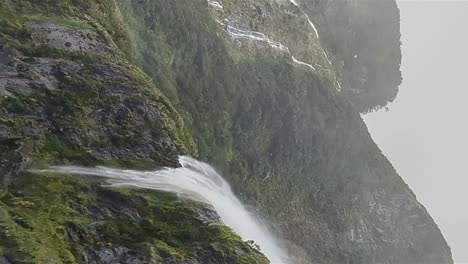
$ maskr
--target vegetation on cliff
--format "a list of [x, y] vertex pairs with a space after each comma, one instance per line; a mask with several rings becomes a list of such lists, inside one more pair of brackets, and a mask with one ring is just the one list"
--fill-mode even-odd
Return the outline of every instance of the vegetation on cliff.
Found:
[[121, 19], [120, 12], [113, 1], [1, 1], [0, 6], [0, 180], [0, 261], [10, 263], [269, 263], [264, 256], [219, 222], [207, 205], [184, 200], [169, 194], [140, 190], [103, 188], [99, 180], [25, 173], [25, 168], [39, 168], [55, 164], [105, 165], [136, 168], [154, 168], [162, 166], [177, 166], [177, 155], [182, 154], [197, 155], [197, 147], [177, 111], [146, 74], [132, 63], [131, 41]]
[[[289, 243], [294, 255], [304, 252], [303, 258], [292, 261], [307, 263], [446, 263], [451, 262], [450, 251], [436, 225], [371, 139], [358, 113], [378, 105], [382, 106], [396, 94], [393, 85], [380, 88], [380, 67], [385, 67], [374, 59], [382, 50], [377, 47], [360, 66], [373, 67], [379, 74], [369, 73], [369, 86], [359, 87], [379, 100], [354, 99], [345, 91], [339, 94], [324, 75], [307, 67], [296, 67], [290, 62], [291, 57], [267, 48], [256, 49], [255, 44], [243, 45], [242, 40], [232, 41], [204, 0], [100, 0], [33, 1], [3, 0], [0, 5], [0, 175], [2, 180], [0, 200], [0, 255], [13, 262], [105, 262], [225, 263], [266, 263], [265, 258], [225, 227], [201, 217], [199, 213], [208, 210], [203, 206], [161, 193], [100, 187], [96, 179], [83, 180], [64, 176], [37, 175], [24, 172], [27, 167], [41, 167], [56, 163], [148, 168], [177, 165], [177, 154], [189, 154], [211, 162], [223, 171], [239, 195], [264, 215]], [[349, 36], [339, 31], [340, 23], [330, 23], [330, 35], [322, 37], [337, 59], [345, 59], [343, 69], [336, 65], [339, 75], [348, 70], [348, 83], [358, 83], [348, 60], [352, 52], [334, 44]], [[250, 28], [273, 12], [283, 12], [280, 6], [269, 1], [236, 0], [240, 19], [245, 8], [249, 8]], [[288, 8], [285, 15], [270, 18], [300, 23]], [[375, 28], [364, 25], [358, 30], [368, 37], [375, 34]], [[397, 16], [393, 13], [381, 20], [376, 15], [375, 20], [396, 22]], [[391, 80], [399, 74], [391, 66]], [[397, 27], [389, 26], [394, 34]]]
[[17, 178], [0, 197], [1, 208], [0, 225], [0, 253], [13, 263], [174, 263], [185, 263], [190, 260], [196, 263], [267, 263], [264, 257], [218, 221], [209, 217], [213, 213], [206, 209], [206, 205], [180, 199], [174, 195], [152, 191], [119, 188], [111, 189], [100, 187], [97, 182], [93, 183], [69, 176], [38, 175], [26, 173]]
[[[118, 2], [128, 28], [134, 34], [138, 62], [171, 99], [193, 133], [201, 159], [209, 161], [221, 169], [244, 200], [256, 206], [292, 244], [304, 249], [306, 257], [305, 263], [375, 263], [379, 262], [404, 263], [429, 263], [450, 262], [450, 252], [436, 225], [374, 143], [358, 113], [376, 105], [385, 105], [389, 97], [383, 95], [381, 101], [368, 101], [358, 104], [345, 93], [339, 95], [320, 74], [312, 72], [306, 67], [294, 67], [284, 56], [264, 48], [255, 49], [255, 44], [243, 45], [231, 40], [221, 24], [215, 21], [205, 1], [122, 1]], [[256, 12], [244, 11], [260, 20], [274, 9], [273, 4], [238, 0], [236, 12], [243, 14], [243, 7], [257, 6]], [[368, 89], [371, 93], [394, 94], [394, 87], [381, 86], [377, 75], [369, 75], [374, 79]], [[389, 16], [384, 19], [392, 20], [392, 25], [398, 24], [398, 16]], [[371, 35], [373, 31], [364, 25], [360, 30]], [[409, 214], [418, 215], [417, 220], [407, 218]], [[230, 12], [221, 0], [224, 12]], [[399, 46], [390, 48], [399, 54]], [[427, 235], [433, 238], [428, 244]], [[383, 51], [375, 48], [377, 54]]]

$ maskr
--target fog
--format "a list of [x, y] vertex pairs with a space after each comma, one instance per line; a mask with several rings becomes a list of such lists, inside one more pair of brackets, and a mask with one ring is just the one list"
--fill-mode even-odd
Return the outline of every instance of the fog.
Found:
[[391, 160], [393, 164], [431, 214], [439, 226], [452, 249], [455, 263], [468, 263], [468, 175], [468, 64], [468, 2], [462, 1], [398, 1], [401, 12], [402, 49], [403, 53], [402, 71], [404, 80], [395, 102], [389, 105], [389, 111], [381, 111], [363, 116], [374, 139], [387, 157]]

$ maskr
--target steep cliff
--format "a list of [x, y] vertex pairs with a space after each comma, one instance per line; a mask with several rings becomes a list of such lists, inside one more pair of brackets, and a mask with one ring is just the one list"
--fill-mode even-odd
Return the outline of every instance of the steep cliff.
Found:
[[399, 70], [401, 62], [400, 39], [400, 23], [399, 11], [396, 5], [396, 1], [386, 0], [360, 1], [301, 1], [302, 7], [318, 22], [322, 42], [336, 57], [335, 65], [340, 71], [343, 84], [343, 92], [354, 104], [359, 111], [364, 112], [384, 107], [388, 102], [392, 102], [396, 97], [402, 78]]
[[142, 71], [129, 62], [130, 56], [124, 53], [129, 42], [117, 9], [113, 1], [7, 1], [0, 4], [0, 180], [0, 263], [265, 263], [269, 263], [262, 254], [221, 223], [215, 212], [208, 205], [183, 199], [171, 194], [140, 190], [103, 187], [100, 179], [75, 177], [69, 175], [31, 174], [26, 169], [41, 168], [54, 164], [108, 165], [121, 167], [148, 168], [178, 165], [177, 156], [182, 153], [196, 155], [196, 148], [178, 113]]
[[401, 81], [398, 10], [394, 1], [299, 1], [239, 0], [231, 1], [179, 0], [31, 1], [2, 1], [0, 23], [0, 107], [1, 177], [2, 181], [0, 231], [0, 254], [12, 262], [38, 262], [43, 261], [105, 263], [145, 263], [149, 261], [171, 263], [261, 263], [266, 261], [261, 254], [224, 227], [199, 218], [204, 206], [157, 193], [101, 188], [95, 179], [77, 179], [65, 177], [34, 176], [24, 172], [25, 168], [61, 163], [89, 165], [102, 164], [130, 168], [177, 166], [177, 154], [188, 154], [210, 162], [221, 169], [243, 200], [255, 207], [285, 240], [295, 263], [452, 263], [450, 250], [435, 223], [372, 140], [359, 113], [384, 106], [395, 97]]
[[307, 263], [451, 263], [451, 254], [437, 226], [371, 139], [359, 113], [383, 106], [394, 98], [401, 79], [399, 67], [401, 57], [398, 9], [394, 1], [351, 1], [340, 4], [336, 1], [190, 1], [121, 1], [120, 7], [133, 36], [138, 62], [175, 104], [195, 138], [201, 158], [216, 164], [227, 175], [237, 191], [244, 199], [258, 208], [296, 249], [305, 252]]

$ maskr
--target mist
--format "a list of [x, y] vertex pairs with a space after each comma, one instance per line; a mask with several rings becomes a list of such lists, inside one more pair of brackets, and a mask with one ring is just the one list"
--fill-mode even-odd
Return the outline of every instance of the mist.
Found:
[[363, 116], [372, 136], [383, 152], [390, 160], [435, 220], [451, 247], [455, 263], [468, 263], [468, 255], [466, 239], [468, 235], [468, 164], [467, 160], [468, 138], [468, 106], [466, 102], [468, 95], [467, 63], [468, 59], [468, 37], [466, 33], [468, 6], [468, 2], [460, 1], [399, 1], [401, 20], [403, 62], [401, 67], [404, 79], [395, 102], [389, 105], [388, 111], [381, 111]]
[[154, 171], [145, 171], [125, 170], [105, 167], [91, 168], [72, 166], [64, 166], [52, 167], [46, 170], [39, 170], [35, 172], [63, 173], [70, 174], [100, 176], [108, 179], [108, 183], [112, 186], [116, 187], [123, 186], [129, 186], [175, 193], [204, 201], [212, 205], [214, 209], [221, 219], [223, 223], [231, 228], [245, 241], [253, 241], [273, 264], [284, 264], [289, 263], [288, 257], [280, 245], [279, 240], [270, 233], [265, 224], [256, 214], [248, 210], [237, 197], [233, 193], [229, 184], [210, 165], [185, 156], [180, 156], [179, 161], [182, 167], [178, 168], [165, 168]]

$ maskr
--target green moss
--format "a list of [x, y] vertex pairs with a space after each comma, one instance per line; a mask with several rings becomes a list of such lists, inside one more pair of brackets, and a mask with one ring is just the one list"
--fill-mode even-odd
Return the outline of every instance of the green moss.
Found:
[[[233, 263], [268, 263], [266, 259], [255, 249], [245, 242], [229, 228], [223, 225], [204, 222], [194, 217], [195, 211], [205, 205], [192, 201], [180, 201], [174, 194], [128, 188], [118, 189], [113, 189], [131, 197], [142, 197], [147, 203], [147, 212], [149, 217], [137, 223], [133, 223], [124, 219], [120, 219], [109, 221], [102, 223], [102, 228], [104, 228], [109, 238], [117, 239], [126, 244], [141, 243], [141, 239], [153, 243], [158, 249], [170, 254], [177, 259], [183, 260], [192, 257], [196, 257], [198, 252], [193, 250], [198, 247], [206, 248], [207, 247], [214, 249], [219, 255], [229, 260]], [[240, 249], [246, 252], [245, 256], [239, 256], [235, 249]], [[135, 236], [131, 234], [137, 234], [138, 241], [133, 240]], [[252, 262], [254, 258], [256, 261]]]
[[[86, 116], [90, 108], [90, 104], [101, 104], [105, 109], [105, 104], [112, 104], [112, 101], [100, 101], [106, 85], [113, 85], [108, 83], [103, 83], [94, 79], [92, 65], [96, 63], [104, 63], [116, 61], [124, 74], [129, 78], [131, 84], [140, 91], [151, 94], [161, 109], [162, 126], [155, 125], [155, 129], [164, 129], [169, 132], [181, 153], [196, 157], [198, 152], [190, 131], [186, 127], [183, 120], [168, 100], [154, 85], [152, 79], [137, 67], [128, 62], [134, 60], [130, 53], [128, 33], [122, 22], [122, 17], [119, 10], [111, 0], [101, 1], [86, 0], [78, 3], [74, 1], [55, 1], [44, 3], [36, 1], [8, 2], [1, 5], [0, 10], [6, 15], [0, 18], [0, 22], [5, 25], [2, 29], [5, 45], [14, 47], [28, 55], [77, 60], [86, 64], [86, 68], [77, 75], [60, 83], [60, 90], [47, 105], [51, 110], [54, 119], [63, 119], [60, 115], [65, 116], [69, 114], [83, 113], [81, 117], [73, 121], [73, 126], [78, 126], [84, 130], [93, 124], [88, 121]], [[31, 37], [30, 21], [35, 20], [45, 21], [73, 28], [94, 28], [106, 41], [110, 45], [112, 52], [104, 54], [89, 54], [56, 49], [45, 44], [35, 43]], [[138, 139], [127, 133], [115, 134], [110, 140], [112, 143], [120, 145], [129, 144]], [[19, 112], [27, 101], [23, 102], [16, 100], [11, 106], [13, 112]], [[100, 144], [96, 139], [86, 137], [85, 141], [87, 145]], [[25, 71], [24, 77], [33, 78]], [[66, 129], [67, 124], [62, 124], [62, 128]], [[20, 37], [17, 32], [24, 32]]]
[[162, 109], [162, 117], [164, 125], [164, 128], [170, 132], [172, 138], [182, 154], [189, 155], [196, 158], [198, 155], [198, 148], [191, 134], [186, 127], [183, 120], [176, 111], [168, 101], [164, 104], [159, 104], [160, 109]]
[[[88, 0], [77, 1], [69, 0], [64, 0], [40, 1], [29, 0], [25, 1], [18, 1], [3, 5], [32, 16], [29, 18], [43, 20], [74, 28], [89, 28], [89, 22], [102, 26], [103, 31], [111, 36], [110, 40], [118, 46], [124, 52], [128, 49], [130, 41], [121, 21], [121, 16], [113, 0], [107, 0], [102, 1]], [[86, 21], [88, 22], [80, 22], [80, 20]]]
[[146, 170], [160, 168], [162, 164], [159, 164], [153, 160], [131, 160], [115, 159], [113, 160], [102, 160], [96, 161], [96, 165], [100, 165], [109, 167], [122, 168], [122, 169], [127, 168]]
[[21, 20], [15, 8], [2, 2], [0, 5], [0, 46], [8, 45], [17, 46], [21, 46], [22, 42], [30, 36], [30, 29], [25, 21]]
[[65, 162], [69, 161], [73, 161], [84, 158], [85, 153], [84, 155], [83, 151], [66, 146], [60, 139], [53, 135], [47, 135], [42, 138], [36, 143], [36, 148], [35, 153], [36, 155], [35, 160], [40, 160], [39, 154], [43, 160], [48, 160], [52, 163], [56, 163], [58, 161]]
[[185, 253], [178, 250], [178, 249], [168, 245], [168, 244], [163, 241], [159, 240], [157, 240], [153, 245], [156, 252], [157, 252], [156, 255], [161, 256], [165, 256], [169, 255], [172, 256], [173, 259], [178, 260], [185, 260], [187, 257], [183, 254]]
[[25, 118], [19, 117], [0, 117], [0, 125], [3, 125], [8, 127], [14, 130], [19, 130], [31, 124], [29, 120]]
[[157, 106], [161, 111], [163, 126], [161, 127], [169, 132], [173, 140], [182, 154], [189, 155], [193, 157], [198, 157], [198, 150], [191, 133], [185, 125], [183, 120], [168, 98], [155, 86], [152, 79], [140, 68], [132, 64], [126, 63], [122, 64], [123, 71], [130, 80], [133, 85], [153, 95], [157, 98]]
[[31, 21], [45, 21], [58, 25], [73, 29], [94, 29], [88, 22], [67, 17], [57, 16], [44, 15], [38, 14], [40, 15], [31, 15], [26, 18], [23, 19], [27, 19]]
[[[29, 56], [46, 57], [75, 61], [85, 66], [76, 75], [59, 78], [59, 89], [24, 97], [9, 96], [0, 100], [0, 108], [8, 114], [0, 118], [0, 124], [16, 131], [20, 138], [13, 144], [15, 148], [21, 145], [21, 154], [33, 158], [32, 168], [43, 168], [53, 164], [102, 165], [127, 168], [153, 168], [161, 165], [166, 153], [155, 153], [162, 156], [151, 160], [116, 159], [100, 160], [93, 158], [87, 150], [109, 145], [115, 147], [131, 147], [135, 144], [144, 144], [138, 134], [129, 132], [133, 128], [132, 117], [136, 111], [129, 106], [121, 123], [112, 123], [115, 128], [111, 137], [98, 125], [91, 115], [97, 111], [115, 110], [115, 98], [110, 91], [116, 80], [108, 80], [96, 74], [99, 65], [112, 65], [117, 72], [122, 72], [128, 80], [125, 86], [129, 91], [128, 99], [140, 100], [142, 106], [156, 108], [163, 119], [149, 124], [143, 122], [144, 128], [158, 134], [163, 130], [167, 131], [181, 153], [197, 156], [198, 151], [190, 130], [169, 99], [161, 92], [147, 74], [131, 63], [133, 50], [119, 11], [112, 0], [97, 1], [91, 0], [74, 1], [70, 0], [33, 1], [0, 2], [0, 42], [2, 46], [14, 47]], [[227, 263], [266, 263], [266, 259], [237, 236], [228, 228], [197, 219], [196, 213], [204, 204], [182, 200], [172, 194], [144, 190], [126, 189], [102, 189], [78, 178], [24, 173], [0, 192], [0, 252], [14, 263], [75, 263], [80, 261], [84, 249], [94, 253], [104, 246], [112, 247], [123, 246], [138, 252], [150, 252], [155, 259], [182, 260], [201, 258], [206, 253]], [[31, 22], [35, 20], [45, 21], [75, 29], [83, 28], [94, 29], [108, 44], [112, 51], [103, 54], [91, 54], [55, 49], [43, 43], [36, 43], [31, 36]], [[111, 211], [119, 206], [136, 210], [140, 216], [136, 218], [121, 213], [117, 216], [97, 215], [96, 210], [101, 209]], [[29, 138], [23, 137], [22, 129], [34, 126], [38, 133]], [[38, 124], [30, 115], [39, 111], [48, 121]], [[229, 246], [241, 248], [248, 253], [244, 256], [239, 256]], [[226, 118], [222, 124], [224, 133], [231, 127], [230, 118]], [[24, 71], [21, 76], [30, 79], [35, 79], [31, 72]], [[165, 54], [166, 62], [175, 54]], [[8, 154], [15, 149], [8, 148]], [[90, 229], [91, 224], [96, 231]]]
[[155, 169], [161, 167], [161, 164], [154, 160], [139, 160], [111, 159], [107, 160], [94, 158], [88, 153], [78, 148], [72, 147], [65, 143], [57, 137], [51, 134], [49, 134], [37, 140], [28, 140], [23, 142], [24, 147], [23, 147], [22, 151], [25, 155], [33, 157], [31, 167], [36, 169], [41, 168], [46, 168], [51, 164], [79, 164], [89, 166], [105, 166], [119, 168], [148, 169]]
[[86, 214], [88, 205], [92, 202], [92, 198], [87, 195], [88, 187], [82, 182], [74, 179], [25, 175], [8, 188], [8, 193], [1, 198], [2, 215], [0, 224], [4, 233], [4, 249], [8, 258], [14, 259], [16, 263], [35, 263], [48, 262], [69, 263], [76, 262], [75, 256], [72, 254], [64, 228], [65, 222], [70, 221], [77, 223], [87, 223]]
[[[184, 260], [200, 257], [208, 252], [214, 257], [225, 260], [229, 263], [267, 263], [266, 259], [257, 251], [244, 242], [227, 227], [205, 223], [195, 217], [196, 211], [204, 205], [196, 202], [181, 200], [174, 194], [129, 188], [120, 188], [104, 189], [92, 187], [86, 182], [76, 177], [66, 176], [52, 176], [44, 174], [24, 174], [0, 196], [0, 249], [5, 256], [15, 263], [40, 263], [44, 262], [65, 263], [78, 263], [83, 250], [90, 252], [99, 251], [100, 247], [124, 246], [135, 252], [151, 252], [152, 256], [157, 259]], [[96, 222], [93, 206], [103, 210], [124, 210], [137, 210], [139, 218], [131, 217], [127, 214], [119, 214], [115, 217], [109, 216], [99, 217]], [[242, 256], [238, 256], [233, 248], [240, 248], [247, 253]]]

